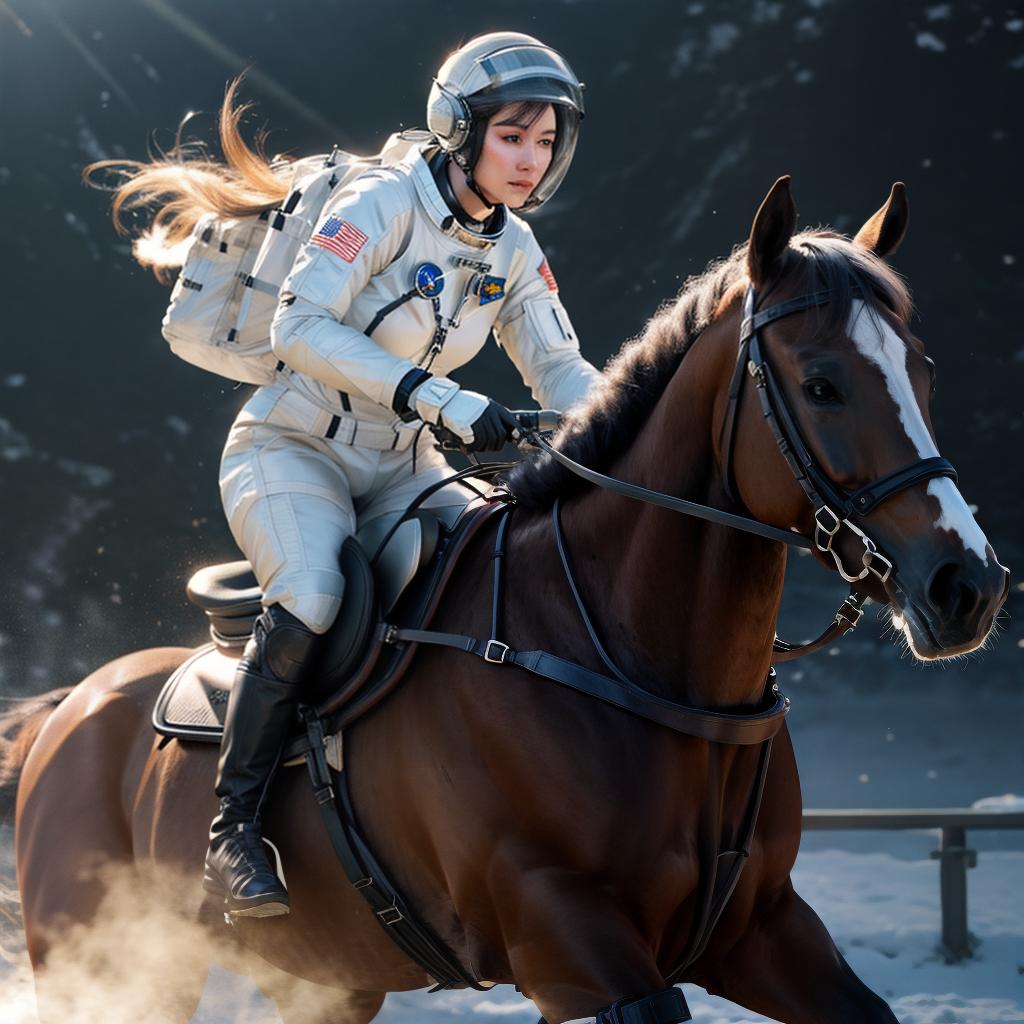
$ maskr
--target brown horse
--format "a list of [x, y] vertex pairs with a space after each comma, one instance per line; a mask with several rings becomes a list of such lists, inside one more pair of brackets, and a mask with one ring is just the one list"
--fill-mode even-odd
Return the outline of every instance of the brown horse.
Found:
[[[686, 737], [511, 667], [436, 647], [421, 649], [411, 678], [346, 734], [345, 755], [355, 809], [369, 841], [405, 896], [475, 978], [518, 985], [550, 1022], [591, 1021], [614, 1002], [655, 993], [689, 948], [703, 907], [711, 861], [741, 830], [759, 750]], [[742, 513], [783, 529], [811, 533], [813, 515], [748, 385], [739, 399], [732, 432], [725, 430], [745, 290], [780, 302], [826, 286], [833, 299], [762, 328], [760, 345], [816, 461], [833, 482], [851, 490], [936, 453], [928, 412], [930, 365], [908, 325], [910, 298], [884, 260], [904, 236], [908, 214], [902, 185], [852, 240], [823, 230], [798, 233], [788, 179], [779, 179], [758, 211], [748, 243], [690, 283], [616, 359], [599, 394], [571, 416], [555, 445], [587, 465], [643, 486]], [[100, 933], [119, 980], [90, 967], [82, 982], [104, 988], [111, 1021], [139, 962], [162, 958], [144, 1019], [188, 1020], [201, 994], [210, 947], [172, 940], [165, 927], [133, 928], [132, 921], [164, 902], [186, 921], [201, 915], [200, 873], [214, 801], [215, 747], [175, 742], [159, 748], [149, 722], [158, 687], [189, 651], [157, 648], [129, 655], [94, 672], [55, 707], [38, 710], [11, 754], [21, 769], [15, 840], [24, 920], [44, 1024], [70, 1018], [59, 973], [84, 961], [60, 956], [60, 944]], [[709, 708], [758, 704], [768, 675], [786, 558], [783, 545], [585, 486], [544, 455], [514, 472], [502, 638], [514, 648], [543, 648], [598, 671], [603, 669], [569, 595], [556, 550], [549, 508], [560, 495], [570, 557], [599, 635], [623, 671], [655, 694]], [[281, 849], [292, 901], [291, 916], [219, 927], [253, 962], [274, 965], [260, 980], [289, 1024], [372, 1021], [387, 991], [421, 988], [431, 980], [395, 946], [343, 874], [324, 832], [304, 770], [284, 769], [270, 794], [264, 827]], [[801, 830], [800, 787], [786, 729], [775, 738], [757, 830], [738, 886], [709, 942], [680, 978], [783, 1022], [893, 1021], [889, 1008], [854, 976], [816, 915], [789, 882]], [[869, 573], [856, 585], [886, 604], [917, 657], [933, 660], [973, 650], [985, 640], [1009, 582], [951, 479], [932, 476], [894, 494], [866, 517], [872, 542], [899, 566], [898, 578]], [[463, 557], [433, 628], [487, 637], [493, 536], [478, 536]], [[863, 542], [851, 530], [833, 539], [843, 566], [859, 564]]]

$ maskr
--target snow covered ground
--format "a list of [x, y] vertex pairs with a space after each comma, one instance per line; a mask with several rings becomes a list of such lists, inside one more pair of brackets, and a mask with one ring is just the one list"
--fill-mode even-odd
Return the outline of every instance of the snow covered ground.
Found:
[[[835, 849], [801, 853], [794, 876], [798, 891], [817, 909], [858, 975], [887, 1000], [903, 1024], [990, 1024], [1024, 1020], [1024, 852], [1016, 850], [985, 850], [985, 833], [976, 833], [971, 844], [980, 848], [978, 868], [969, 873], [969, 922], [977, 944], [972, 960], [947, 966], [935, 948], [940, 930], [937, 863], [926, 856], [937, 844], [934, 835], [917, 831], [906, 838], [920, 847], [919, 857], [910, 860], [887, 852], [866, 854]], [[389, 996], [377, 1024], [422, 1024], [446, 1021], [504, 1021], [510, 1024], [535, 1024], [537, 1009], [507, 986], [485, 993], [408, 993]], [[244, 980], [213, 969], [195, 1024], [277, 1024], [279, 1016]], [[8, 949], [0, 963], [0, 1024], [34, 1024], [31, 984], [22, 949]], [[767, 1020], [691, 986], [683, 986], [695, 1020], [707, 1024]], [[238, 1010], [227, 1016], [210, 1008], [228, 1003]]]
[[[969, 922], [978, 944], [971, 962], [947, 966], [935, 948], [940, 929], [937, 862], [929, 859], [906, 860], [887, 853], [862, 854], [839, 850], [803, 853], [794, 874], [796, 888], [820, 914], [857, 974], [888, 1001], [903, 1024], [988, 1024], [1024, 1020], [1024, 853], [1017, 851], [981, 852], [979, 867], [969, 875]], [[510, 1024], [535, 1024], [539, 1015], [532, 1004], [504, 985], [488, 993], [408, 993], [389, 996], [378, 1024], [415, 1024], [437, 1021], [504, 1021]], [[711, 1024], [768, 1020], [691, 986], [683, 987], [695, 1021]], [[923, 852], [937, 845], [937, 841], [926, 833], [913, 833]], [[280, 1018], [272, 1012], [245, 1018], [253, 1024], [271, 1024]], [[222, 1024], [222, 1020], [205, 1016], [200, 1011], [193, 1024]], [[228, 983], [227, 977], [211, 977], [212, 986]]]
[[[905, 860], [886, 853], [858, 854], [838, 849], [802, 854], [794, 875], [796, 888], [820, 914], [857, 974], [888, 1001], [903, 1024], [988, 1024], [1024, 1020], [1024, 853], [1017, 851], [981, 852], [978, 868], [969, 874], [969, 918], [971, 930], [979, 941], [972, 961], [948, 966], [935, 949], [940, 929], [937, 862], [929, 859]], [[436, 1021], [505, 1021], [509, 1024], [534, 1024], [539, 1016], [534, 1006], [509, 988], [500, 987], [488, 993], [409, 993], [389, 996], [378, 1024], [417, 1024]], [[683, 987], [695, 1021], [710, 1024], [768, 1020], [691, 986]], [[938, 844], [929, 834], [914, 833], [923, 852]], [[271, 1024], [279, 1019], [271, 1012], [264, 1017], [248, 1017], [255, 1024]], [[222, 1024], [199, 1013], [194, 1024]]]

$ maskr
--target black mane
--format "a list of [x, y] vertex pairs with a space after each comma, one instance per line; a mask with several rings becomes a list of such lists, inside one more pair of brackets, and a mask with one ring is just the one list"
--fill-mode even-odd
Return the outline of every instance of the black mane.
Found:
[[[604, 378], [584, 401], [567, 415], [553, 445], [577, 462], [603, 472], [631, 445], [688, 349], [711, 320], [726, 291], [747, 276], [747, 243], [742, 243], [726, 258], [712, 262], [702, 274], [686, 279], [677, 298], [663, 305], [648, 323], [640, 336], [626, 342], [605, 368]], [[912, 302], [905, 284], [896, 272], [876, 256], [841, 235], [825, 230], [808, 230], [792, 237], [780, 281], [798, 272], [805, 290], [830, 289], [833, 300], [818, 309], [818, 329], [831, 333], [846, 325], [857, 288], [872, 307], [884, 306], [905, 321], [909, 319]], [[589, 485], [544, 454], [535, 454], [511, 470], [506, 479], [520, 506], [540, 511], [548, 507], [558, 495], [567, 496]], [[758, 297], [761, 306], [773, 289]]]

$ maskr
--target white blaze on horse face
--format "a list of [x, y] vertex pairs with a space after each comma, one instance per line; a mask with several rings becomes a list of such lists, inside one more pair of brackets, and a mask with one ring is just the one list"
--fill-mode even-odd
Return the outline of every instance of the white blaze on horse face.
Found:
[[[928, 430], [912, 387], [907, 366], [908, 349], [904, 343], [884, 318], [872, 314], [861, 299], [853, 299], [848, 334], [861, 355], [880, 369], [885, 380], [888, 392], [896, 405], [900, 421], [919, 458], [935, 457], [939, 454]], [[948, 478], [935, 478], [928, 482], [927, 492], [939, 504], [939, 515], [934, 524], [935, 528], [956, 533], [966, 549], [972, 552], [988, 566], [987, 540], [953, 481]]]

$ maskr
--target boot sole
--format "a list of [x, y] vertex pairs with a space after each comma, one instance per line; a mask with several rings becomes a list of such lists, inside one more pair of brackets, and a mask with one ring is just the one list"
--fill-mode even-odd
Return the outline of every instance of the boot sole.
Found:
[[239, 908], [232, 906], [232, 901], [228, 900], [225, 901], [228, 907], [228, 914], [232, 917], [265, 918], [290, 915], [290, 906], [276, 898], [264, 903], [249, 905]]
[[204, 890], [223, 899], [228, 914], [232, 917], [243, 917], [262, 918], [289, 915], [290, 907], [286, 894], [270, 894], [247, 901], [239, 901], [230, 897], [219, 882], [208, 875], [204, 875], [203, 882]]

